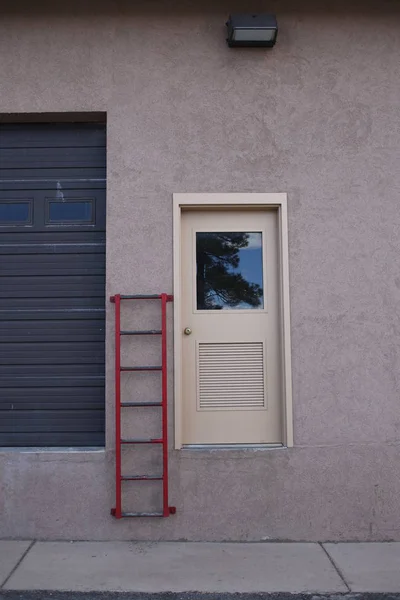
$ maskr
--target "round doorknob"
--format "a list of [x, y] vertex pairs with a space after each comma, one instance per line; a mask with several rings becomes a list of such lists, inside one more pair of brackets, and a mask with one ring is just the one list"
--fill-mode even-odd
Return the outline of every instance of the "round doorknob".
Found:
[[184, 334], [186, 335], [190, 335], [192, 333], [192, 329], [188, 327], [187, 326], [184, 330]]

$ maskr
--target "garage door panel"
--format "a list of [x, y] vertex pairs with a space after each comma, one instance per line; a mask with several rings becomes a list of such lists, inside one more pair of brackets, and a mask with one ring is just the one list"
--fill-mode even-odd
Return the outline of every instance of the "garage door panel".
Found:
[[[69, 275], [105, 275], [105, 267], [99, 266], [93, 268], [89, 265], [85, 265], [81, 266], [77, 265], [72, 265], [70, 269], [68, 269], [68, 265], [62, 266], [57, 270], [57, 266], [53, 264], [52, 266], [44, 264], [30, 266], [27, 264], [21, 264], [15, 267], [14, 272], [16, 277], [22, 277], [30, 275], [39, 276], [51, 276], [55, 273]], [[8, 277], [12, 271], [11, 267], [8, 265], [0, 269], [0, 278], [3, 274]]]
[[62, 432], [42, 431], [40, 432], [4, 433], [0, 435], [0, 446], [5, 447], [42, 447], [46, 448], [57, 447], [99, 447], [104, 446], [104, 431], [82, 432]]
[[49, 361], [45, 364], [0, 364], [0, 377], [32, 377], [57, 376], [61, 377], [70, 376], [102, 376], [104, 373], [103, 365], [98, 363], [74, 364], [63, 364], [53, 363], [49, 357]]
[[23, 320], [12, 322], [4, 321], [0, 322], [0, 337], [3, 343], [8, 342], [32, 342], [33, 339], [36, 343], [43, 342], [76, 341], [88, 342], [98, 341], [104, 343], [105, 329], [104, 318], [88, 320], [84, 323], [78, 320], [35, 320], [23, 321]]
[[[42, 168], [38, 169], [32, 168], [16, 169], [4, 168], [0, 170], [0, 177], [4, 180], [17, 181], [23, 179], [39, 180], [48, 179], [55, 180], [55, 174], [54, 169], [48, 168]], [[89, 167], [82, 168], [75, 167], [71, 168], [57, 168], [57, 182], [67, 178], [87, 180], [92, 177], [96, 179], [104, 179], [104, 167], [97, 168]]]
[[3, 124], [1, 130], [1, 142], [2, 148], [19, 148], [23, 150], [33, 147], [38, 148], [44, 147], [48, 148], [67, 147], [78, 148], [82, 146], [87, 147], [99, 147], [104, 150], [106, 142], [106, 131], [103, 125], [95, 123], [57, 123], [56, 125], [48, 123], [36, 124]]
[[103, 381], [101, 381], [98, 387], [49, 387], [30, 387], [12, 388], [4, 389], [3, 397], [0, 396], [0, 410], [52, 410], [57, 409], [80, 410], [87, 409], [104, 410], [104, 394]]
[[75, 275], [105, 275], [105, 266], [102, 261], [92, 260], [86, 260], [83, 256], [80, 262], [79, 259], [72, 259], [70, 263], [67, 259], [63, 261], [56, 257], [54, 261], [47, 257], [44, 261], [35, 260], [27, 260], [24, 256], [17, 260], [11, 260], [3, 261], [0, 265], [0, 276], [12, 276], [16, 277], [31, 276], [41, 276], [64, 275], [68, 276]]
[[[44, 245], [49, 234], [70, 233], [67, 237], [71, 243], [78, 241], [73, 233], [84, 232], [97, 233], [105, 230], [106, 211], [105, 206], [105, 190], [93, 189], [86, 189], [64, 190], [58, 182], [54, 182], [54, 190], [31, 190], [24, 193], [14, 193], [6, 189], [0, 190], [0, 233], [13, 233], [12, 242], [25, 243], [29, 241]], [[81, 239], [87, 243], [95, 240], [89, 235]], [[19, 240], [22, 233], [31, 236], [24, 240]], [[55, 244], [63, 242], [61, 237]], [[40, 232], [46, 236], [34, 235]]]
[[[85, 297], [65, 298], [62, 296], [59, 298], [39, 298], [31, 297], [27, 290], [26, 297], [13, 298], [13, 306], [11, 310], [9, 299], [5, 299], [0, 296], [0, 315], [2, 311], [8, 311], [10, 315], [14, 312], [34, 310], [36, 309], [45, 311], [47, 310], [72, 311], [77, 310], [86, 311], [90, 310], [94, 312], [100, 310], [104, 311], [104, 297]], [[104, 284], [103, 291], [104, 293]]]
[[23, 244], [21, 245], [33, 243], [39, 245], [43, 244], [58, 245], [62, 246], [66, 244], [92, 243], [97, 245], [103, 245], [103, 252], [105, 241], [105, 232], [92, 227], [88, 229], [79, 227], [75, 227], [64, 230], [63, 228], [53, 227], [41, 233], [40, 237], [37, 236], [37, 232], [30, 228], [19, 229], [20, 228], [1, 228], [0, 231], [1, 234], [0, 241], [1, 246], [11, 244], [16, 245]]
[[11, 277], [4, 276], [0, 280], [0, 298], [22, 298], [26, 297], [39, 298], [70, 298], [75, 297], [104, 298], [105, 279], [104, 275], [86, 275], [60, 276], [55, 275], [51, 277], [45, 276], [36, 276], [38, 277], [27, 276], [23, 278]]
[[62, 191], [80, 191], [80, 193], [85, 193], [89, 190], [104, 190], [104, 186], [105, 178], [104, 169], [101, 169], [101, 176], [94, 179], [89, 177], [68, 178], [54, 177], [54, 172], [51, 177], [44, 178], [38, 176], [30, 178], [15, 178], [16, 174], [12, 171], [13, 178], [4, 178], [3, 172], [0, 181], [0, 193], [6, 193], [15, 198], [37, 191], [41, 191], [50, 195], [61, 186]]
[[41, 344], [29, 342], [22, 343], [24, 344], [12, 343], [0, 347], [0, 365], [31, 364], [31, 365], [48, 364], [63, 364], [88, 363], [104, 365], [105, 353], [104, 343], [98, 342], [82, 342], [78, 343], [70, 342], [61, 342], [51, 343], [42, 342]]
[[[75, 375], [67, 376], [59, 376], [59, 375], [36, 377], [22, 375], [18, 377], [17, 381], [12, 377], [5, 376], [0, 379], [0, 388], [5, 389], [14, 388], [43, 388], [68, 387], [72, 388], [77, 387], [104, 387], [104, 376], [79, 376]], [[79, 418], [79, 413], [76, 417]]]
[[[0, 311], [0, 318], [9, 321], [13, 321], [13, 328], [16, 321], [31, 322], [34, 320], [41, 322], [43, 327], [52, 328], [53, 320], [74, 321], [78, 320], [82, 321], [95, 320], [104, 319], [105, 313], [105, 308], [87, 309], [72, 308], [67, 310], [63, 309], [55, 309], [44, 308], [40, 309], [28, 310], [24, 309], [8, 311]], [[80, 324], [86, 327], [86, 323]], [[101, 332], [105, 329], [102, 327]]]
[[0, 244], [0, 255], [7, 256], [7, 255], [14, 256], [22, 255], [27, 256], [34, 256], [50, 254], [65, 255], [76, 254], [80, 255], [85, 254], [104, 255], [104, 243], [89, 242], [76, 244], [77, 243], [57, 243], [57, 246], [50, 242], [37, 243], [33, 242], [21, 243], [8, 243]]
[[77, 167], [80, 168], [94, 168], [105, 167], [105, 161], [104, 148], [100, 147], [60, 147], [56, 148], [40, 147], [30, 147], [25, 149], [19, 148], [0, 148], [0, 174], [3, 169], [22, 169], [26, 168], [33, 169], [40, 169], [47, 168], [52, 169]]
[[52, 433], [59, 432], [97, 432], [102, 422], [102, 411], [94, 410], [80, 410], [79, 419], [76, 419], [76, 411], [60, 410], [25, 411], [21, 410], [5, 410], [0, 423], [0, 434], [7, 433], [11, 430], [15, 433], [51, 431]]
[[105, 324], [105, 127], [97, 124], [0, 125], [0, 433], [0, 445], [58, 445], [95, 445], [104, 443]]
[[39, 263], [41, 268], [45, 268], [49, 270], [50, 276], [54, 270], [57, 274], [59, 269], [64, 270], [68, 273], [68, 268], [77, 269], [81, 263], [83, 269], [93, 269], [101, 271], [101, 274], [105, 272], [104, 260], [102, 255], [89, 253], [81, 254], [76, 253], [62, 254], [55, 249], [54, 253], [20, 254], [15, 255], [9, 254], [6, 260], [1, 261], [0, 267], [0, 271], [8, 275], [8, 271], [19, 271], [26, 268], [31, 268]]

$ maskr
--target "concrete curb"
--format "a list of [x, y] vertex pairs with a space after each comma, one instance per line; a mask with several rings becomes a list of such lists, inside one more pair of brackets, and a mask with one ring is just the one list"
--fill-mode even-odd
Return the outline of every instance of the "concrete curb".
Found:
[[174, 592], [151, 593], [131, 592], [93, 592], [27, 591], [1, 590], [0, 595], [0, 600], [400, 600], [400, 593], [331, 593], [326, 594], [306, 593], [288, 593], [284, 592], [274, 593], [210, 593], [186, 592], [182, 593]]

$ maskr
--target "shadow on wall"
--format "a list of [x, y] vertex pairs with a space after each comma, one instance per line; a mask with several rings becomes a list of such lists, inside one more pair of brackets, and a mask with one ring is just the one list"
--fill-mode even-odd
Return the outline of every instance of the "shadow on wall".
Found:
[[[244, 0], [188, 0], [184, 2], [180, 0], [149, 0], [142, 2], [131, 0], [88, 0], [84, 3], [79, 0], [71, 0], [67, 3], [59, 4], [51, 0], [39, 0], [33, 4], [30, 0], [2, 0], [0, 8], [0, 15], [17, 15], [23, 13], [26, 19], [46, 14], [82, 16], [83, 15], [113, 16], [134, 14], [147, 16], [153, 14], [169, 16], [172, 12], [185, 16], [238, 12], [248, 12], [248, 3]], [[368, 13], [376, 14], [392, 12], [400, 17], [400, 5], [398, 0], [339, 0], [327, 4], [317, 0], [269, 0], [267, 8], [268, 12], [306, 14], [310, 12], [314, 15], [319, 14], [343, 14], [364, 16]], [[251, 4], [252, 12], [266, 12], [266, 0], [253, 0]]]

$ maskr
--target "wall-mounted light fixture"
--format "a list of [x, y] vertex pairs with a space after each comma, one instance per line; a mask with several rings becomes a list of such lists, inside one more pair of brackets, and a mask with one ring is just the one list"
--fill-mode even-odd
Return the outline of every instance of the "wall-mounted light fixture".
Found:
[[269, 14], [253, 14], [234, 14], [230, 16], [226, 24], [228, 29], [228, 35], [227, 42], [230, 47], [273, 47], [276, 41], [278, 29], [277, 22], [275, 15]]

